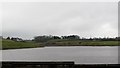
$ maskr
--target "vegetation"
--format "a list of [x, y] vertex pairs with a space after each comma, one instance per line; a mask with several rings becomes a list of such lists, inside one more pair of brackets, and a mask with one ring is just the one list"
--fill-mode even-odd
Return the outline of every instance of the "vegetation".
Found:
[[105, 38], [81, 38], [77, 35], [62, 36], [61, 37], [57, 36], [53, 36], [49, 35], [51, 36], [36, 36], [33, 40], [36, 42], [44, 42], [44, 46], [118, 46], [118, 41], [120, 41], [120, 37], [112, 38], [107, 38], [109, 37]]
[[83, 40], [54, 40], [46, 42], [46, 44], [44, 45], [49, 46], [118, 46], [118, 41], [97, 41]]
[[3, 37], [1, 41], [0, 39], [0, 44], [2, 44], [2, 49], [13, 49], [28, 48], [34, 48], [38, 47], [51, 46], [118, 46], [118, 41], [120, 41], [120, 37], [112, 38], [87, 38], [89, 39], [84, 38], [80, 38], [80, 37], [76, 35], [64, 36], [58, 37], [60, 36], [53, 36], [49, 35], [51, 36], [37, 36], [32, 40], [24, 40], [21, 38], [15, 38], [11, 37], [13, 38], [7, 37], [6, 39], [4, 38]]
[[33, 42], [34, 41], [26, 42], [18, 42], [11, 40], [7, 40], [3, 39], [2, 42], [2, 49], [15, 49], [26, 48], [30, 48], [43, 47], [42, 44]]
[[57, 39], [64, 40], [78, 40], [87, 41], [85, 40], [90, 41], [120, 41], [120, 37], [111, 38], [107, 37], [103, 38], [98, 37], [100, 38], [93, 37], [95, 38], [83, 38], [85, 37], [80, 38], [78, 35], [74, 35], [64, 36], [58, 37], [60, 36], [53, 36], [49, 35], [51, 36], [47, 36], [43, 35], [45, 36], [36, 36], [33, 40], [36, 42], [46, 42], [52, 40], [57, 40], [55, 39], [59, 40]]
[[0, 49], [2, 49], [2, 39], [0, 37]]

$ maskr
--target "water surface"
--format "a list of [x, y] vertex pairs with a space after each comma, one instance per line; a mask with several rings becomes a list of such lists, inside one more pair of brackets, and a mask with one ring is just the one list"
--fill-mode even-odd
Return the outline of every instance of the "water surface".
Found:
[[104, 46], [96, 47], [98, 46], [93, 47], [87, 46], [74, 46], [66, 47], [62, 46], [64, 47], [50, 47], [38, 48], [22, 49], [7, 50], [3, 50], [2, 53], [2, 60], [5, 61], [29, 61], [27, 62], [31, 61], [29, 62], [35, 61], [39, 62], [52, 61], [73, 61], [77, 64], [117, 64], [118, 62], [118, 47], [116, 46], [108, 47], [110, 46]]

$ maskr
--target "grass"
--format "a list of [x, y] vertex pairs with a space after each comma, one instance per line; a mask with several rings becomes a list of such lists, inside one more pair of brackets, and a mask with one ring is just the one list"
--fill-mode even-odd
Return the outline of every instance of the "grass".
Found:
[[0, 37], [0, 49], [2, 49], [2, 39]]
[[30, 42], [18, 42], [10, 40], [2, 40], [2, 47], [3, 51], [5, 49], [15, 49], [26, 48], [30, 48], [43, 47], [42, 44], [33, 42], [32, 41]]
[[2, 39], [4, 40], [0, 40], [0, 44], [2, 44], [2, 48], [3, 50], [8, 49], [14, 49], [29, 48], [34, 48], [46, 46], [118, 46], [118, 41], [87, 41], [83, 40], [85, 41], [81, 40], [51, 40], [47, 42], [43, 43], [36, 43], [33, 41], [26, 42], [28, 41], [24, 42], [18, 42], [10, 40], [8, 40]]
[[53, 45], [54, 46], [118, 46], [118, 41], [88, 41], [74, 40], [51, 40], [53, 41], [49, 41], [45, 44], [48, 46], [52, 45], [51, 46]]

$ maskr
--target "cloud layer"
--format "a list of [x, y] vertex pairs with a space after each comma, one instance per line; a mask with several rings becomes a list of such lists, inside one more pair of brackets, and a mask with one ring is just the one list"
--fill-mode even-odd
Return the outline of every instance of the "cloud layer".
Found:
[[46, 2], [40, 2], [36, 3], [34, 2], [32, 3], [25, 2], [21, 3], [3, 3], [3, 21], [2, 25], [3, 29], [3, 35], [4, 37], [11, 36], [15, 36], [24, 38], [29, 39], [37, 35], [65, 35], [76, 34], [82, 37], [114, 37], [118, 35], [118, 7], [117, 3], [101, 3], [103, 2], [99, 3], [84, 2], [86, 3], [66, 2], [62, 3], [52, 2], [44, 3]]

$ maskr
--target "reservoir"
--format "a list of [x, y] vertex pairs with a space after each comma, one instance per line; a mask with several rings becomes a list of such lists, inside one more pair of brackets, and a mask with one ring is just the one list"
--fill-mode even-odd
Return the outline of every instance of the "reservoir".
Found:
[[108, 46], [58, 46], [56, 47], [52, 46], [50, 47], [46, 47], [36, 48], [20, 49], [2, 50], [2, 61], [21, 61], [34, 62], [32, 61], [36, 62], [40, 62], [53, 61], [51, 62], [56, 61], [74, 61], [76, 65], [77, 64], [117, 64], [118, 62], [118, 46], [110, 46], [112, 47]]

